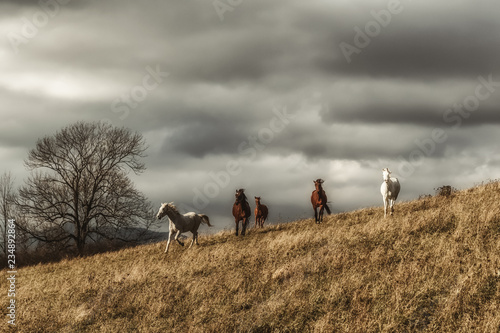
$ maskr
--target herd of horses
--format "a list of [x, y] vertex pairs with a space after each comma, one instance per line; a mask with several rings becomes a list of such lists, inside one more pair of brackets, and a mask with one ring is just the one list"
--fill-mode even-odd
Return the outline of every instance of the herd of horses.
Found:
[[[157, 214], [158, 221], [166, 215], [169, 219], [169, 236], [165, 250], [165, 253], [167, 253], [171, 240], [175, 240], [184, 247], [184, 243], [180, 241], [179, 236], [183, 233], [188, 231], [192, 233], [192, 241], [189, 247], [196, 243], [198, 246], [198, 229], [201, 223], [211, 226], [208, 215], [191, 212], [182, 215], [171, 201], [170, 203], [162, 203]], [[380, 190], [383, 197], [384, 205], [384, 218], [387, 217], [387, 212], [393, 215], [395, 202], [400, 192], [400, 184], [397, 178], [391, 177], [391, 171], [387, 168], [382, 169], [384, 181], [381, 186]], [[247, 226], [251, 215], [251, 209], [243, 189], [237, 189], [235, 195], [235, 201], [233, 205], [232, 212], [235, 220], [236, 228], [235, 235], [238, 237], [240, 221], [242, 226], [241, 235], [245, 235]], [[311, 195], [311, 202], [314, 212], [315, 223], [320, 224], [323, 220], [324, 210], [331, 215], [331, 211], [328, 205], [327, 196], [322, 186], [325, 180], [319, 179], [314, 180], [315, 189]], [[255, 227], [263, 227], [264, 223], [268, 216], [269, 211], [267, 206], [261, 203], [261, 197], [254, 197], [256, 206], [255, 211]]]
[[[240, 220], [242, 225], [242, 230], [241, 235], [245, 235], [247, 225], [248, 225], [251, 214], [251, 210], [246, 196], [243, 189], [237, 189], [235, 195], [235, 201], [233, 205], [232, 212], [235, 219], [236, 229], [236, 237], [239, 233], [239, 224]], [[260, 227], [261, 229], [264, 225], [264, 221], [268, 218], [268, 207], [260, 203], [261, 197], [254, 197], [255, 199], [256, 207], [254, 212], [255, 214], [255, 227]]]

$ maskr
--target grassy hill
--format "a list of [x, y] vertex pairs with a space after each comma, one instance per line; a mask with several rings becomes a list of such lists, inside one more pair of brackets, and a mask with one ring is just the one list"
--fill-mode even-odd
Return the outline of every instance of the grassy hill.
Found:
[[[165, 243], [140, 246], [130, 249], [19, 269], [17, 275], [17, 330], [23, 332], [269, 332], [495, 332], [500, 329], [500, 183], [492, 182], [445, 197], [434, 197], [397, 204], [395, 217], [384, 219], [382, 207], [370, 208], [331, 216], [320, 226], [310, 219], [250, 231], [244, 238], [227, 231], [200, 238], [200, 246], [188, 249], [173, 243], [167, 257], [163, 253]], [[2, 297], [1, 309], [6, 327], [7, 299]], [[0, 289], [5, 294], [8, 288], [6, 278], [1, 278]]]

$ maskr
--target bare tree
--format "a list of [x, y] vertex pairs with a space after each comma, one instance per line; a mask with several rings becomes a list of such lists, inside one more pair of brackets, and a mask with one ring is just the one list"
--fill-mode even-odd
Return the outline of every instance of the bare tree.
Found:
[[9, 219], [14, 219], [14, 207], [15, 195], [13, 178], [10, 172], [5, 172], [0, 178], [0, 212], [2, 220], [0, 225], [0, 229], [2, 236], [2, 244], [0, 244], [3, 253], [7, 256], [7, 225]]
[[21, 227], [34, 238], [44, 243], [55, 243], [64, 248], [76, 247], [79, 254], [83, 253], [88, 239], [102, 238], [128, 240], [137, 235], [129, 230], [133, 228], [148, 229], [154, 222], [152, 207], [144, 195], [137, 190], [126, 174], [131, 170], [137, 175], [145, 170], [145, 165], [139, 160], [144, 157], [146, 147], [142, 135], [123, 128], [117, 128], [105, 123], [89, 123], [79, 122], [63, 129], [54, 135], [39, 139], [34, 149], [30, 151], [25, 163], [31, 174], [19, 191], [18, 206], [28, 222]]

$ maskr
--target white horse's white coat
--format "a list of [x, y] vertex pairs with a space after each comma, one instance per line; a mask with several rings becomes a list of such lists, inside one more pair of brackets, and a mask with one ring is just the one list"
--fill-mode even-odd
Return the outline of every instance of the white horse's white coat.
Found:
[[193, 234], [193, 238], [190, 247], [190, 249], [195, 241], [198, 246], [198, 229], [200, 224], [204, 223], [211, 227], [208, 216], [204, 214], [198, 214], [193, 212], [189, 212], [181, 215], [172, 201], [171, 203], [162, 203], [157, 215], [157, 219], [159, 220], [166, 215], [169, 220], [169, 237], [165, 251], [167, 253], [171, 240], [175, 239], [180, 245], [185, 246], [179, 239], [179, 236], [183, 233], [189, 231]]
[[387, 167], [381, 171], [383, 171], [383, 177], [384, 181], [381, 186], [381, 193], [383, 197], [384, 205], [384, 217], [386, 217], [388, 208], [390, 208], [390, 215], [393, 215], [394, 209], [394, 205], [400, 191], [400, 184], [397, 178], [390, 178], [391, 172]]

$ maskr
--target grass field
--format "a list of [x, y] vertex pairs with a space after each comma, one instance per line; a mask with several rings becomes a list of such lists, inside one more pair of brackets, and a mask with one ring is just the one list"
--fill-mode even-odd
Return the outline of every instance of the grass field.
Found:
[[[200, 245], [189, 249], [172, 242], [168, 256], [163, 253], [165, 242], [53, 263], [21, 268], [17, 271], [16, 290], [16, 329], [20, 332], [328, 332], [496, 332], [500, 330], [500, 182], [492, 182], [444, 197], [439, 196], [397, 204], [394, 218], [384, 219], [382, 207], [370, 208], [330, 216], [319, 226], [311, 219], [270, 226], [260, 230], [251, 229], [245, 237], [237, 237], [227, 231], [208, 236], [200, 236]], [[7, 327], [7, 298], [3, 296], [1, 305], [3, 322], [1, 326]], [[0, 289], [5, 296], [8, 289], [6, 277], [0, 280]]]

